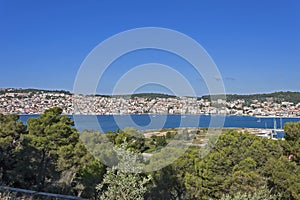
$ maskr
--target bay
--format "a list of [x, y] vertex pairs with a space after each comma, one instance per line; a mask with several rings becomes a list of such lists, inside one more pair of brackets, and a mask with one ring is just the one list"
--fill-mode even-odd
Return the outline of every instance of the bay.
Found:
[[[209, 128], [207, 127], [215, 128], [223, 127], [226, 128], [261, 128], [274, 129], [274, 121], [276, 121], [276, 128], [280, 129], [283, 128], [286, 122], [300, 122], [300, 118], [278, 118], [268, 117], [260, 118], [249, 116], [222, 116], [200, 115], [165, 115], [143, 114], [135, 114], [133, 115], [69, 115], [75, 122], [75, 127], [80, 131], [85, 129], [90, 130], [98, 130], [102, 132], [115, 131], [118, 129], [123, 129], [126, 127], [134, 127], [140, 130], [146, 130], [166, 128], [193, 127]], [[29, 118], [36, 118], [40, 115], [20, 115], [20, 120], [26, 124]], [[212, 125], [210, 123], [212, 119], [217, 122]], [[224, 118], [224, 126], [222, 126]]]

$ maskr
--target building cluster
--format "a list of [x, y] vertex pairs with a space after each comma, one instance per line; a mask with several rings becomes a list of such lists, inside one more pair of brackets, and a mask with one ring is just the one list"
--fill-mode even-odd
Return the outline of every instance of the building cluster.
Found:
[[72, 113], [72, 95], [62, 93], [48, 92], [32, 92], [24, 93], [8, 92], [0, 95], [0, 113], [6, 114], [10, 114], [14, 113], [19, 114], [38, 114], [42, 113], [47, 109], [56, 106], [58, 106], [62, 108], [65, 114]]
[[64, 114], [95, 114], [99, 115], [108, 114], [143, 114], [147, 113], [158, 114], [208, 114], [231, 115], [265, 116], [296, 117], [300, 117], [300, 103], [296, 104], [289, 102], [285, 102], [275, 103], [272, 99], [262, 102], [253, 99], [250, 104], [241, 99], [228, 102], [224, 100], [219, 99], [215, 101], [211, 101], [189, 97], [159, 98], [136, 97], [132, 98], [123, 96], [117, 97], [74, 95], [69, 93], [38, 91], [36, 92], [7, 92], [0, 94], [0, 113], [7, 114], [15, 113], [20, 114], [39, 114], [52, 107], [57, 106], [62, 108]]

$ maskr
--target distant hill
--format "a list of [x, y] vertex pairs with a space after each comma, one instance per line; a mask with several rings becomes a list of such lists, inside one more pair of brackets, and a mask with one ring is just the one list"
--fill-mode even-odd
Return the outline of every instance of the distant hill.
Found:
[[[232, 101], [240, 99], [244, 99], [247, 103], [251, 103], [253, 99], [254, 100], [265, 101], [271, 100], [275, 102], [280, 102], [287, 101], [295, 103], [295, 104], [300, 102], [300, 92], [293, 92], [287, 91], [289, 92], [277, 92], [266, 94], [255, 94], [245, 95], [231, 94], [227, 94], [226, 97], [227, 101]], [[130, 98], [141, 97], [150, 99], [159, 98], [176, 98], [176, 96], [167, 94], [155, 93], [139, 93], [139, 94], [117, 95], [97, 95], [95, 96], [110, 97], [115, 97]], [[36, 89], [8, 88], [4, 88], [0, 89], [0, 94], [15, 92], [18, 93], [31, 93], [52, 92], [56, 93], [73, 94], [69, 91], [61, 90], [46, 90]], [[206, 95], [198, 98], [201, 99], [199, 98], [210, 100], [210, 95]], [[215, 98], [219, 95], [214, 95]]]
[[129, 98], [127, 99], [132, 98], [136, 98], [134, 97], [143, 98], [151, 99], [158, 98], [176, 98], [176, 96], [167, 94], [155, 93], [139, 93], [137, 94], [120, 95], [112, 95], [112, 97], [116, 97]]
[[165, 94], [153, 93], [142, 93], [138, 94], [134, 94], [130, 96], [135, 97], [142, 97], [151, 99], [156, 98], [176, 98], [176, 96], [172, 95]]
[[[61, 90], [47, 90], [41, 89], [25, 88], [27, 89], [19, 88], [0, 88], [0, 94], [9, 93], [41, 93], [45, 92], [71, 94], [73, 94], [69, 91]], [[139, 94], [134, 94], [116, 95], [105, 95], [97, 94], [94, 96], [109, 97], [115, 97], [130, 98], [141, 97], [150, 99], [159, 98], [176, 98], [176, 96], [167, 94], [155, 93], [137, 93]], [[91, 96], [93, 96], [92, 94]]]
[[[244, 99], [246, 102], [251, 103], [249, 102], [255, 99], [260, 101], [264, 101], [271, 100], [271, 99], [275, 102], [280, 102], [287, 101], [295, 103], [299, 103], [300, 101], [300, 92], [273, 92], [275, 93], [263, 94], [258, 94], [244, 95], [230, 94], [226, 95], [227, 102], [228, 101], [232, 101], [240, 99]], [[207, 99], [210, 100], [210, 96], [208, 95], [202, 97], [203, 99]]]

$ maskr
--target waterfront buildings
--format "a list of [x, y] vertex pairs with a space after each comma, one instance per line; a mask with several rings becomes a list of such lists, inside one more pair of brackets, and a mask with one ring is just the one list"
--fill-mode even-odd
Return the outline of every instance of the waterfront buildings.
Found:
[[300, 117], [300, 103], [295, 104], [291, 102], [280, 102], [280, 103], [269, 100], [261, 102], [255, 99], [252, 100], [250, 104], [241, 99], [231, 101], [219, 100], [211, 102], [205, 99], [201, 99], [189, 97], [168, 97], [164, 98], [160, 97], [146, 98], [146, 97], [114, 96], [112, 97], [95, 95], [97, 96], [74, 95], [67, 92], [41, 91], [30, 92], [16, 91], [13, 90], [0, 93], [0, 113], [7, 114], [15, 113], [20, 114], [39, 114], [43, 112], [47, 109], [54, 106], [58, 106], [62, 108], [64, 114], [95, 114], [99, 115], [108, 114], [143, 114], [147, 113], [158, 114], [208, 114], [231, 115], [242, 115], [268, 117], [266, 116], [291, 117]]

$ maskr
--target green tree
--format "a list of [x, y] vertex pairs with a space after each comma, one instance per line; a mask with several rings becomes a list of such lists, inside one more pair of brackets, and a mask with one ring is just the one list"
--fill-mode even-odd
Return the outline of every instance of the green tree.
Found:
[[265, 185], [266, 185], [266, 182], [262, 176], [261, 176], [257, 173], [253, 171], [237, 171], [233, 173], [230, 178], [227, 179], [224, 184], [227, 189], [229, 194], [234, 194], [238, 192], [247, 193], [252, 193], [252, 194], [256, 192], [260, 189]]
[[300, 122], [292, 123], [292, 122], [290, 123], [286, 123], [284, 127], [284, 131], [286, 135], [285, 138], [290, 145], [289, 152], [290, 155], [292, 159], [298, 163], [299, 166], [300, 164]]
[[253, 193], [246, 193], [238, 192], [233, 195], [228, 194], [224, 194], [221, 198], [220, 200], [276, 200], [281, 196], [277, 195], [272, 195], [270, 191], [265, 188], [263, 188]]
[[289, 161], [286, 157], [282, 157], [279, 159], [270, 158], [266, 164], [263, 170], [263, 174], [267, 179], [268, 185], [271, 189], [272, 187], [272, 192], [276, 193], [280, 193], [282, 195], [281, 199], [287, 199], [296, 200], [300, 199], [300, 167], [294, 162]]
[[162, 136], [158, 136], [155, 135], [151, 136], [152, 141], [152, 145], [153, 143], [157, 149], [161, 148], [167, 145], [166, 137], [164, 135]]
[[243, 160], [238, 164], [233, 167], [233, 171], [243, 171], [245, 172], [250, 171], [254, 171], [256, 169], [257, 165], [256, 161], [252, 158], [251, 157], [247, 157], [247, 158]]
[[86, 160], [84, 165], [83, 163], [82, 166], [77, 176], [76, 181], [76, 186], [80, 188], [77, 189], [78, 193], [77, 196], [81, 196], [85, 198], [97, 198], [97, 193], [96, 186], [102, 182], [103, 178], [103, 177], [106, 172], [106, 166], [105, 166], [98, 160], [89, 154], [86, 156]]
[[[185, 186], [185, 175], [194, 169], [194, 164], [199, 159], [198, 154], [200, 149], [194, 148], [190, 148], [179, 158], [175, 160], [172, 164], [161, 169], [157, 171], [151, 173], [153, 185], [149, 191], [148, 190], [147, 199], [163, 199], [168, 200], [185, 199], [189, 199], [190, 195]], [[168, 153], [163, 150], [161, 153], [164, 155]], [[164, 157], [159, 157], [159, 161], [164, 160]], [[173, 151], [177, 151], [174, 148]], [[156, 163], [153, 164], [157, 165]]]
[[147, 190], [147, 185], [151, 178], [150, 176], [146, 177], [141, 174], [141, 168], [137, 164], [139, 160], [139, 156], [137, 154], [127, 150], [127, 143], [125, 142], [119, 147], [113, 147], [116, 153], [119, 161], [117, 165], [107, 170], [107, 172], [104, 176], [103, 182], [97, 186], [97, 189], [100, 193], [99, 199], [112, 200], [118, 199], [131, 200], [140, 200], [144, 199], [144, 196]]
[[180, 171], [176, 171], [173, 166], [170, 165], [158, 171], [156, 171], [152, 173], [153, 181], [153, 187], [148, 192], [147, 199], [159, 199], [170, 200], [181, 199], [184, 195], [185, 188], [184, 185], [184, 181], [180, 179], [179, 175], [177, 173]]
[[300, 122], [289, 122], [285, 123], [284, 129], [285, 135], [285, 139], [288, 141], [296, 142], [299, 138], [300, 140]]
[[17, 151], [21, 148], [22, 134], [26, 134], [26, 126], [22, 122], [18, 121], [19, 117], [15, 114], [11, 115], [6, 115], [0, 114], [0, 170], [0, 176], [2, 184], [9, 185], [14, 185], [16, 181], [15, 176], [16, 174], [14, 170], [17, 164]]
[[57, 181], [58, 183], [63, 182], [70, 186], [78, 170], [78, 166], [82, 155], [75, 155], [80, 152], [76, 151], [79, 140], [79, 135], [76, 129], [72, 127], [74, 124], [72, 120], [67, 116], [61, 116], [62, 108], [55, 107], [45, 111], [39, 118], [30, 118], [28, 121], [28, 134], [25, 139], [26, 143], [34, 154], [31, 154], [31, 162], [28, 167], [36, 174], [34, 182], [38, 190], [43, 190], [52, 188]]
[[114, 144], [115, 144], [115, 140], [118, 135], [116, 134], [118, 133], [112, 132], [109, 132], [105, 133], [105, 135], [109, 140], [111, 142]]
[[233, 167], [233, 172], [231, 175], [224, 183], [226, 189], [226, 193], [233, 194], [235, 194], [239, 192], [246, 193], [251, 193], [253, 194], [261, 189], [266, 185], [266, 181], [265, 180], [259, 173], [255, 171], [257, 165], [255, 161], [250, 157], [247, 158], [243, 160], [238, 164]]
[[119, 132], [119, 133], [115, 139], [115, 144], [117, 145], [121, 145], [124, 141], [128, 144], [127, 147], [131, 150], [137, 152], [142, 152], [146, 150], [145, 139], [144, 135], [135, 128], [131, 127], [126, 127], [124, 130], [120, 131]]
[[[192, 199], [199, 199], [220, 198], [224, 193], [241, 191], [244, 192], [255, 192], [262, 186], [266, 184], [262, 169], [269, 158], [279, 159], [284, 153], [283, 145], [285, 141], [276, 141], [264, 139], [245, 133], [240, 133], [236, 131], [228, 131], [218, 137], [218, 139], [214, 146], [209, 141], [207, 145], [210, 152], [202, 159], [198, 159], [194, 164], [194, 169], [189, 170], [185, 175], [185, 186]], [[205, 149], [200, 151], [200, 156], [202, 151], [208, 152]]]
[[113, 149], [114, 144], [109, 140], [111, 139], [105, 136], [107, 135], [97, 131], [92, 131], [84, 130], [80, 135], [80, 139], [90, 153], [97, 159], [108, 166], [111, 166], [116, 165], [117, 162], [115, 150], [114, 152]]

